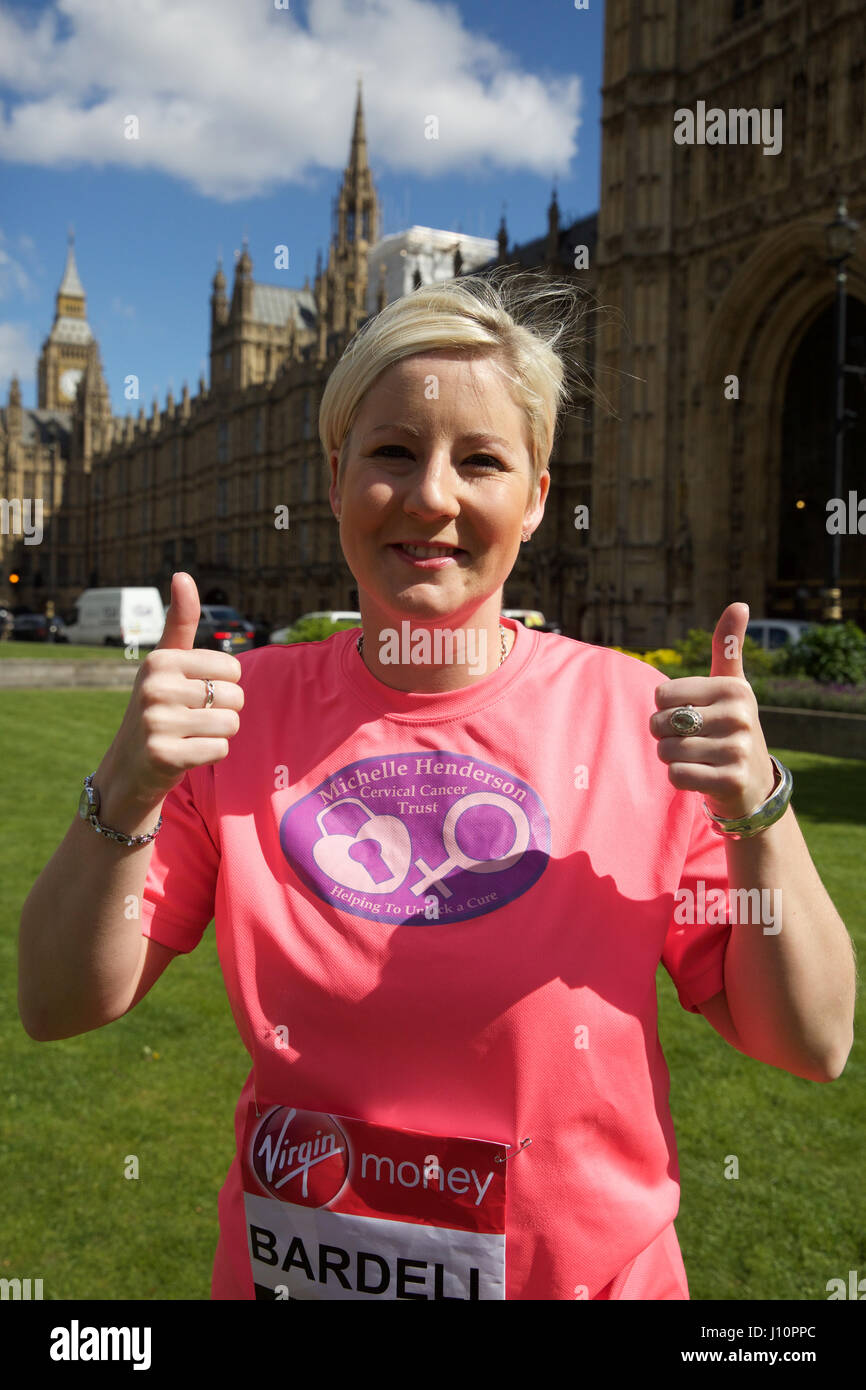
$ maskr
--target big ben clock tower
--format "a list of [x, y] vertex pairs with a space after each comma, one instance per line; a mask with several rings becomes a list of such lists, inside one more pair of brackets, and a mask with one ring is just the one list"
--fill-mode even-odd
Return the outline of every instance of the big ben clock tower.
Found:
[[86, 318], [86, 296], [78, 274], [74, 253], [74, 236], [70, 230], [66, 263], [63, 278], [57, 293], [54, 323], [43, 345], [38, 364], [38, 408], [69, 410], [74, 406], [77, 388], [87, 363], [89, 345], [93, 342], [93, 335]]

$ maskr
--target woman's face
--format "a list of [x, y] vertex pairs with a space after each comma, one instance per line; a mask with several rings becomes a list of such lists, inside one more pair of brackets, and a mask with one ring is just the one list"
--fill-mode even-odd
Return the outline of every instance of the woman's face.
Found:
[[[464, 621], [494, 595], [497, 615], [501, 589], [514, 564], [524, 531], [531, 532], [540, 523], [550, 477], [546, 469], [534, 489], [526, 422], [505, 381], [489, 359], [445, 350], [409, 356], [382, 372], [363, 399], [350, 434], [344, 470], [338, 484], [338, 453], [331, 452], [331, 505], [340, 520], [341, 541], [348, 564], [369, 604], [385, 615], [433, 621], [445, 615]], [[437, 555], [431, 559], [412, 557], [404, 546], [435, 544]]]

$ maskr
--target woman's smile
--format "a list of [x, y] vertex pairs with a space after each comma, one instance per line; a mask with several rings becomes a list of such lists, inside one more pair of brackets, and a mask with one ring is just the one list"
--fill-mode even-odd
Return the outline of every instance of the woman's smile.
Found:
[[425, 543], [395, 542], [386, 547], [391, 550], [405, 563], [417, 568], [428, 569], [439, 569], [458, 564], [463, 557], [469, 558], [468, 551], [458, 547], [447, 547], [434, 543]]

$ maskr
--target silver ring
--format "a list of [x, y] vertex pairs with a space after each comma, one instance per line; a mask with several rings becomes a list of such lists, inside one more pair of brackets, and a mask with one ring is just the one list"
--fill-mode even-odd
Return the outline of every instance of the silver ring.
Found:
[[205, 679], [204, 681], [206, 688], [206, 699], [203, 707], [207, 709], [212, 707], [214, 700], [214, 688], [212, 680]]
[[678, 736], [683, 737], [699, 734], [703, 727], [703, 716], [693, 705], [678, 707], [670, 712], [670, 723], [673, 730]]

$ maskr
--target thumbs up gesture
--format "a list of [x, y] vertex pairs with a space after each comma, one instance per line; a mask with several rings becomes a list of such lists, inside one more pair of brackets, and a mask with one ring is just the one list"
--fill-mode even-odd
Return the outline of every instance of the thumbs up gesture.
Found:
[[195, 582], [192, 577], [182, 571], [172, 575], [171, 600], [166, 617], [163, 634], [155, 650], [193, 650], [195, 637], [201, 614], [200, 600]]
[[190, 575], [179, 571], [172, 576], [171, 602], [160, 643], [141, 663], [124, 719], [99, 773], [94, 782], [103, 796], [103, 805], [110, 805], [128, 824], [147, 809], [156, 807], [189, 768], [222, 760], [228, 755], [230, 738], [238, 731], [244, 698], [239, 682], [242, 672], [241, 662], [229, 653], [193, 648], [201, 610], [196, 584]]
[[[759, 720], [756, 698], [744, 675], [742, 648], [749, 616], [748, 605], [739, 602], [728, 605], [720, 617], [713, 636], [711, 671], [709, 677], [671, 679], [658, 686], [655, 692], [656, 712], [649, 718], [650, 731], [658, 741], [658, 757], [668, 765], [668, 777], [675, 788], [701, 792], [712, 814], [728, 818], [746, 817], [772, 793], [776, 778]], [[703, 718], [703, 725], [696, 735], [680, 736], [671, 724], [671, 711], [691, 704]]]

